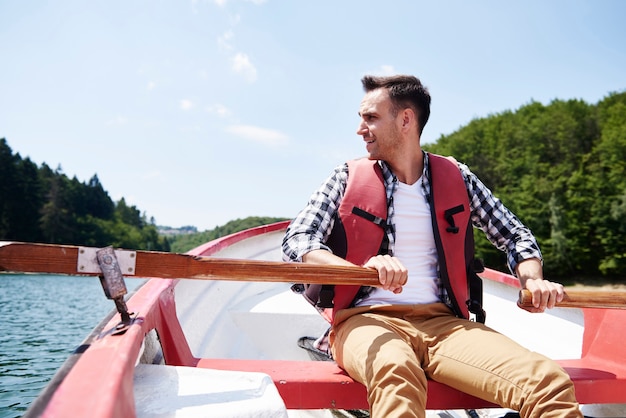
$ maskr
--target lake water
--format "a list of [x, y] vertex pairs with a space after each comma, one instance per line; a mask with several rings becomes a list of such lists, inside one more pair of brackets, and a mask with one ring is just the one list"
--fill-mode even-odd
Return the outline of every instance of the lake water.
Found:
[[[98, 323], [115, 307], [113, 301], [106, 299], [98, 277], [77, 277], [50, 275], [20, 275], [0, 273], [0, 417], [20, 417], [54, 375], [56, 371], [89, 334]], [[129, 293], [142, 283], [144, 279], [125, 279]]]

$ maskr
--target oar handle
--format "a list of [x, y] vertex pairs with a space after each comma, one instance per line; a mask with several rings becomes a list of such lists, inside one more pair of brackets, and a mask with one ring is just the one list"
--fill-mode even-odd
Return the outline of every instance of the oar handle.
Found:
[[[556, 304], [557, 307], [582, 308], [603, 308], [626, 309], [626, 291], [610, 290], [590, 290], [566, 288], [564, 297], [562, 301]], [[526, 289], [521, 289], [519, 293], [518, 306], [525, 308], [532, 308], [532, 295], [530, 291]]]

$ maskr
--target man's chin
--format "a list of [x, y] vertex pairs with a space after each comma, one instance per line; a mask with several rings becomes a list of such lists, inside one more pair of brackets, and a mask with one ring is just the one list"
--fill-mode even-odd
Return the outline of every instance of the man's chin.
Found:
[[381, 159], [377, 152], [367, 151], [367, 158], [370, 160], [377, 160]]

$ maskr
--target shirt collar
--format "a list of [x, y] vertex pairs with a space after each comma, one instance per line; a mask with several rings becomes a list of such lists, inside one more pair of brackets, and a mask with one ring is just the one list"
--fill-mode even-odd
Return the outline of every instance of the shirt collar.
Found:
[[[384, 181], [386, 185], [388, 185], [397, 181], [397, 177], [395, 175], [392, 171], [388, 163], [382, 160], [378, 160], [378, 162], [381, 167]], [[429, 156], [427, 152], [422, 151], [424, 158], [424, 166], [422, 175], [424, 179], [427, 179], [428, 168], [429, 164]], [[427, 181], [423, 183], [429, 183]]]

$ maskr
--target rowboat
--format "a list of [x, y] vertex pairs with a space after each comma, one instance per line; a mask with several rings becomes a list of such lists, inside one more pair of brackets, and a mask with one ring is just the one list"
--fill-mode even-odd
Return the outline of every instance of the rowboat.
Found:
[[[368, 408], [365, 389], [331, 361], [315, 361], [315, 350], [303, 343], [323, 334], [328, 326], [314, 308], [291, 290], [292, 283], [315, 282], [373, 284], [376, 278], [368, 269], [315, 266], [280, 262], [280, 243], [288, 222], [282, 222], [249, 229], [204, 244], [185, 254], [112, 250], [113, 266], [125, 276], [149, 278], [129, 297], [105, 285], [109, 260], [101, 257], [102, 249], [23, 243], [0, 243], [0, 271], [9, 271], [101, 276], [106, 295], [116, 301], [116, 310], [106, 317], [64, 364], [27, 412], [25, 416], [64, 417], [70, 416], [111, 417], [297, 417], [363, 416]], [[569, 289], [562, 306], [541, 314], [531, 314], [514, 306], [520, 295], [516, 278], [487, 268], [483, 274], [487, 324], [530, 348], [557, 360], [572, 377], [583, 413], [590, 417], [626, 417], [626, 348], [621, 339], [626, 329], [626, 309], [626, 295], [622, 292], [583, 292]], [[434, 381], [429, 381], [428, 408], [430, 417], [501, 416], [508, 411]]]

